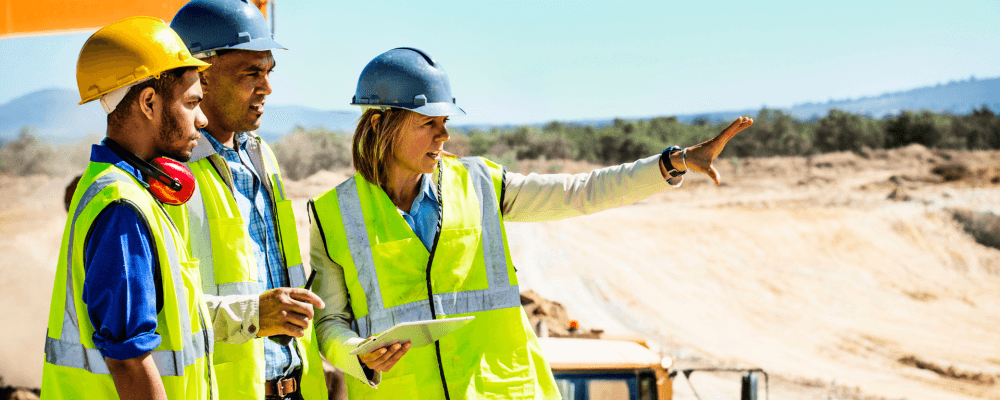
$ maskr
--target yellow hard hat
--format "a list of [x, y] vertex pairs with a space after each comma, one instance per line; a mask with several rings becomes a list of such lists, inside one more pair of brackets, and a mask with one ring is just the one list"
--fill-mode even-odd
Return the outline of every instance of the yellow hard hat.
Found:
[[211, 65], [193, 57], [177, 34], [159, 18], [139, 16], [126, 18], [106, 26], [93, 34], [85, 43], [79, 55], [76, 74], [82, 104], [98, 99], [111, 91], [137, 83], [151, 77], [159, 79], [161, 73], [172, 69], [186, 67], [197, 67], [200, 72]]

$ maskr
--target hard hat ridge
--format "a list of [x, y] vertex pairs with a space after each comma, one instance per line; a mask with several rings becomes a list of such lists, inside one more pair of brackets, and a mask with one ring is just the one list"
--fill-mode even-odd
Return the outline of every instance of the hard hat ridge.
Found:
[[199, 58], [214, 55], [214, 51], [230, 49], [261, 51], [285, 48], [273, 40], [273, 35], [263, 15], [258, 8], [242, 0], [192, 0], [181, 8], [173, 18], [171, 25], [194, 55]]
[[399, 47], [381, 54], [368, 63], [362, 72], [351, 104], [367, 108], [400, 108], [431, 116], [465, 115], [464, 111], [456, 105], [456, 101], [452, 94], [448, 77], [442, 66], [434, 61], [426, 52], [411, 47]]

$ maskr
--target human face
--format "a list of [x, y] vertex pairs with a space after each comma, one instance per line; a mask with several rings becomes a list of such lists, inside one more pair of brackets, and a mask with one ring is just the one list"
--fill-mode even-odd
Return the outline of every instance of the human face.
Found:
[[178, 84], [174, 86], [173, 101], [164, 105], [157, 133], [156, 144], [156, 152], [158, 156], [168, 157], [184, 162], [189, 161], [200, 134], [199, 130], [207, 125], [207, 119], [200, 107], [203, 95], [198, 73], [193, 68], [184, 74]]
[[269, 75], [275, 67], [275, 62], [270, 51], [256, 51], [234, 50], [211, 59], [212, 66], [203, 73], [205, 77], [205, 100], [202, 106], [210, 122], [208, 130], [214, 134], [223, 132], [227, 133], [252, 131], [259, 128], [266, 98], [272, 91]]
[[393, 150], [393, 156], [396, 167], [407, 173], [421, 174], [434, 172], [437, 162], [441, 159], [444, 142], [448, 141], [450, 137], [445, 125], [449, 117], [431, 117], [415, 113], [411, 113], [400, 133], [400, 136]]

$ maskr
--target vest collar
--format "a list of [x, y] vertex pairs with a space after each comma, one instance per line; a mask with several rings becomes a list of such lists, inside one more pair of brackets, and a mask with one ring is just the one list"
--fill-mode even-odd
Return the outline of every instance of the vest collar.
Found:
[[[214, 147], [207, 137], [209, 134], [206, 130], [202, 129], [200, 131], [201, 134], [193, 151], [190, 161], [188, 162], [193, 163], [217, 153]], [[258, 140], [258, 137], [254, 131], [246, 132], [250, 140]]]
[[207, 137], [208, 133], [202, 128], [196, 147], [193, 149], [191, 158], [188, 162], [193, 163], [217, 153], [211, 143], [209, 142]]

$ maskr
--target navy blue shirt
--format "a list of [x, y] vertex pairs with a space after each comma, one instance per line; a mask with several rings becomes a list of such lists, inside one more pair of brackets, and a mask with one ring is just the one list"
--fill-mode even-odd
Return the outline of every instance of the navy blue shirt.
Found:
[[[104, 357], [121, 360], [138, 357], [156, 348], [161, 343], [161, 337], [156, 333], [157, 321], [157, 283], [154, 279], [154, 265], [156, 258], [152, 251], [152, 237], [146, 224], [133, 207], [126, 204], [114, 203], [105, 208], [94, 222], [86, 241], [84, 258], [85, 278], [82, 297], [95, 330], [92, 338], [96, 346]], [[90, 161], [115, 165], [142, 181], [140, 173], [104, 145], [93, 145]], [[70, 219], [76, 210], [70, 210]]]

